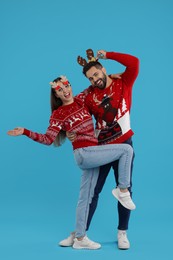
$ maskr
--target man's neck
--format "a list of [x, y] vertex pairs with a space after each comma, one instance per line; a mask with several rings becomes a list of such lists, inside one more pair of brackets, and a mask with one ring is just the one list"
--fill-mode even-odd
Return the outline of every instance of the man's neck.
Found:
[[106, 88], [110, 86], [112, 82], [112, 80], [108, 75], [107, 80]]

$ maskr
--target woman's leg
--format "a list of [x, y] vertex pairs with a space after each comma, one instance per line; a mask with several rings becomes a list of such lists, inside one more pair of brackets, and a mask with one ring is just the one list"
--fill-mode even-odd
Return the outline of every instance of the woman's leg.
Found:
[[104, 165], [100, 167], [99, 174], [96, 185], [94, 190], [94, 194], [92, 198], [92, 200], [89, 206], [89, 211], [88, 215], [86, 231], [89, 230], [89, 227], [92, 220], [94, 214], [97, 207], [98, 202], [99, 198], [99, 195], [101, 192], [105, 183], [107, 177], [111, 167], [111, 163]]
[[99, 173], [99, 168], [91, 168], [93, 169], [84, 170], [81, 177], [81, 181], [79, 197], [76, 212], [76, 233], [75, 235], [77, 238], [86, 236], [85, 235], [85, 234], [87, 223], [89, 208], [94, 192], [94, 189], [96, 185]]
[[119, 171], [119, 187], [122, 188], [126, 188], [130, 186], [130, 177], [131, 163], [133, 155], [133, 150], [131, 146], [127, 144], [109, 144], [111, 145], [93, 146], [84, 148], [76, 149], [74, 152], [75, 158], [79, 167], [82, 169], [89, 169], [94, 167], [98, 167], [114, 161], [119, 159], [119, 165], [118, 163]]

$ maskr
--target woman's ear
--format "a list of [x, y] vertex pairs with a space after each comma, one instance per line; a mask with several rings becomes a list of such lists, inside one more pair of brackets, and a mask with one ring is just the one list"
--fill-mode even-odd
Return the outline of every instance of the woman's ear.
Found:
[[54, 94], [58, 99], [59, 97], [59, 96], [57, 92], [55, 90]]

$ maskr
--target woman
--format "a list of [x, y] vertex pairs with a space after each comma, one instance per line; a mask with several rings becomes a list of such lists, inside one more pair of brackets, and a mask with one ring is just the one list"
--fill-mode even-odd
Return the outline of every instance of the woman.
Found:
[[130, 196], [130, 194], [127, 188], [130, 186], [130, 170], [133, 150], [128, 144], [123, 144], [97, 145], [98, 141], [94, 134], [94, 128], [92, 118], [85, 104], [85, 93], [81, 93], [73, 98], [72, 89], [70, 84], [66, 77], [60, 76], [50, 83], [51, 85], [51, 104], [52, 114], [50, 118], [50, 124], [45, 134], [40, 134], [21, 127], [16, 128], [8, 131], [9, 135], [14, 136], [25, 135], [33, 140], [43, 144], [50, 145], [54, 142], [55, 145], [60, 146], [66, 138], [65, 132], [67, 131], [76, 133], [77, 137], [74, 142], [72, 142], [74, 152], [74, 156], [78, 166], [83, 170], [81, 181], [80, 193], [77, 207], [75, 236], [73, 248], [80, 249], [82, 248], [97, 249], [101, 247], [101, 245], [88, 239], [85, 233], [87, 216], [91, 199], [93, 195], [94, 189], [98, 176], [100, 166], [119, 159], [119, 187], [113, 190], [113, 194], [120, 202], [125, 207], [131, 210], [135, 209], [135, 206]]

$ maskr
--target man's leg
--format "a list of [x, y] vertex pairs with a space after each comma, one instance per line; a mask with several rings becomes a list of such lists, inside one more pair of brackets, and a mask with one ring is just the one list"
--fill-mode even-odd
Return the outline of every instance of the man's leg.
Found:
[[100, 167], [99, 176], [95, 187], [94, 194], [94, 195], [90, 204], [88, 216], [87, 225], [86, 230], [88, 230], [92, 219], [94, 214], [97, 207], [99, 196], [100, 192], [101, 192], [107, 177], [111, 167], [112, 163], [110, 163], [105, 165], [104, 165]]
[[[130, 213], [131, 211], [124, 207], [122, 205], [119, 201], [118, 203], [118, 215], [119, 219], [118, 228], [120, 230], [126, 230], [128, 229], [128, 225], [130, 216]], [[118, 184], [118, 161], [116, 161], [112, 163], [112, 167], [114, 171], [114, 175], [117, 186]], [[129, 190], [130, 192], [130, 188], [129, 186]]]
[[[128, 230], [128, 226], [130, 217], [131, 211], [129, 210], [124, 207], [118, 202], [118, 215], [119, 219], [118, 228], [119, 232], [118, 233], [118, 245], [120, 249], [128, 249], [130, 246], [130, 244], [127, 238], [127, 235], [125, 231]], [[112, 163], [112, 168], [113, 166], [114, 172], [115, 180], [118, 186], [118, 161], [116, 161]], [[129, 191], [132, 197], [132, 175], [134, 156], [135, 156], [133, 153], [133, 156], [131, 166], [131, 174]], [[133, 147], [131, 138], [125, 142]]]

